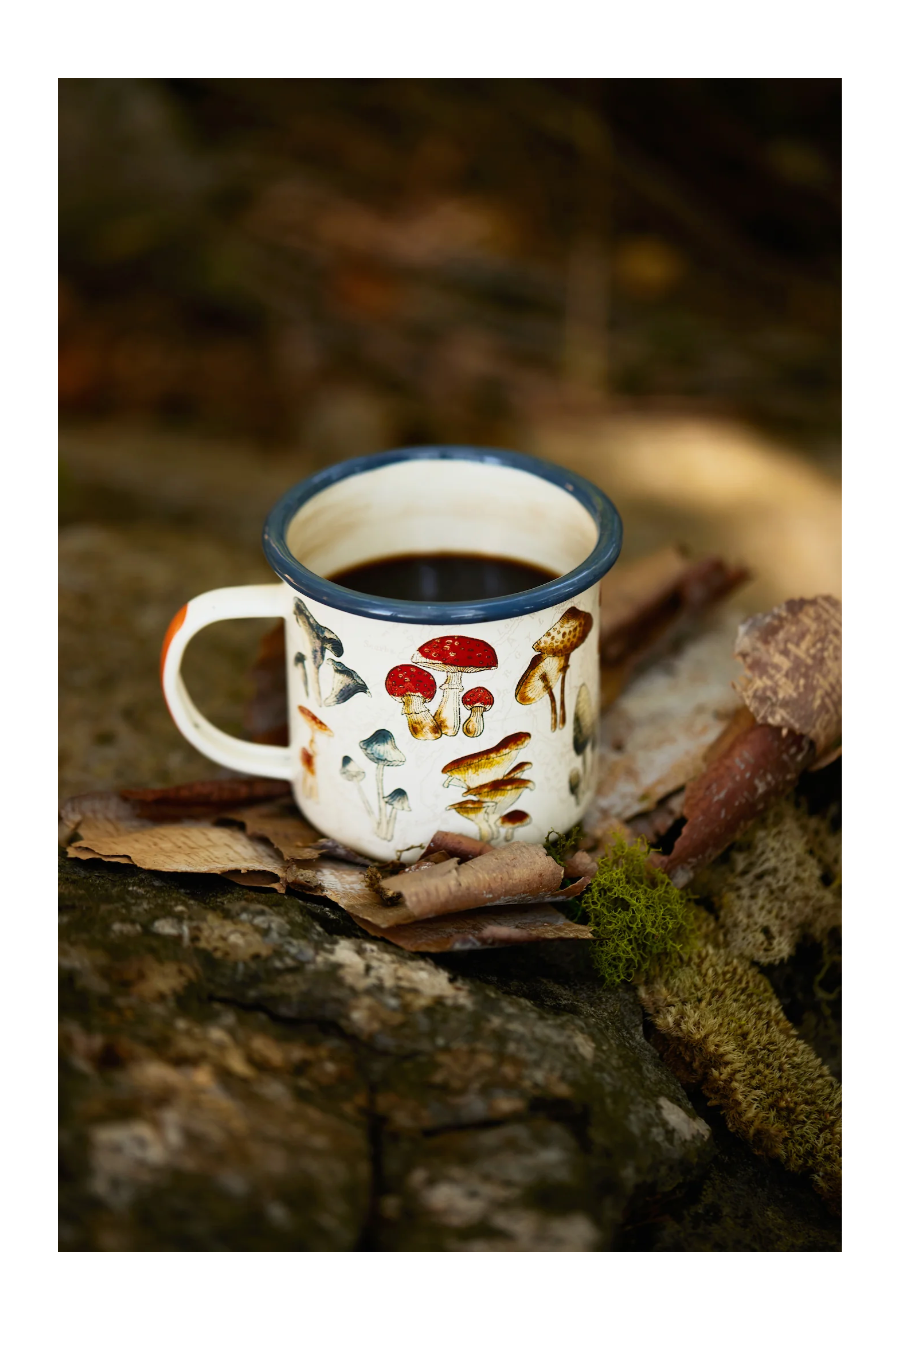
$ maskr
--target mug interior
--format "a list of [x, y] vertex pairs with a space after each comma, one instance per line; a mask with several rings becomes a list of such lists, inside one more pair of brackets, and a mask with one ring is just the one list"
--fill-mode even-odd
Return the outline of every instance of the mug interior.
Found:
[[286, 547], [297, 562], [321, 578], [387, 557], [408, 554], [461, 553], [485, 555], [533, 564], [560, 577], [578, 567], [596, 547], [599, 533], [595, 517], [574, 495], [544, 477], [505, 464], [448, 458], [400, 460], [333, 482], [314, 495], [297, 510], [286, 527]]

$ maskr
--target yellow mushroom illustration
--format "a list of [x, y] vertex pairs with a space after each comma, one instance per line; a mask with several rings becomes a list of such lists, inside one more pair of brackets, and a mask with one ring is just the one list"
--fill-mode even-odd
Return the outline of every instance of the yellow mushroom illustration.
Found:
[[[518, 702], [524, 705], [533, 704], [546, 695], [549, 699], [551, 731], [564, 727], [566, 720], [565, 695], [565, 680], [573, 652], [584, 643], [593, 626], [592, 614], [572, 606], [532, 646], [537, 654], [531, 661], [517, 684], [515, 695]], [[560, 682], [559, 715], [553, 689]]]

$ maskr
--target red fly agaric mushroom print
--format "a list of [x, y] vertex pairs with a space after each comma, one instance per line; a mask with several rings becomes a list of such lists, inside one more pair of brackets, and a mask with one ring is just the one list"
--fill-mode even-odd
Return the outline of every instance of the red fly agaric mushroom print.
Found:
[[412, 658], [413, 663], [447, 674], [442, 687], [442, 698], [435, 714], [435, 720], [442, 733], [454, 737], [459, 731], [461, 716], [462, 675], [497, 668], [497, 656], [493, 647], [483, 640], [452, 634], [424, 642]]
[[[532, 645], [536, 654], [518, 682], [515, 693], [517, 701], [524, 705], [535, 703], [546, 694], [550, 703], [550, 730], [554, 731], [565, 726], [565, 681], [572, 653], [583, 644], [592, 629], [593, 621], [591, 614], [572, 606]], [[553, 689], [560, 680], [560, 694], [559, 717]]]
[[411, 664], [403, 664], [390, 669], [385, 680], [385, 689], [390, 696], [400, 703], [410, 731], [415, 738], [429, 740], [441, 738], [442, 732], [426, 703], [434, 697], [437, 687], [434, 677], [426, 670]]
[[482, 734], [484, 727], [484, 713], [494, 705], [494, 698], [490, 691], [481, 685], [464, 693], [461, 700], [462, 706], [469, 711], [469, 716], [463, 725], [463, 733], [469, 737], [476, 737]]
[[300, 758], [304, 772], [301, 781], [301, 794], [314, 800], [318, 798], [318, 792], [316, 776], [316, 758], [315, 741], [317, 735], [333, 736], [333, 731], [310, 710], [302, 705], [298, 705], [298, 711], [311, 730], [309, 746], [301, 749]]

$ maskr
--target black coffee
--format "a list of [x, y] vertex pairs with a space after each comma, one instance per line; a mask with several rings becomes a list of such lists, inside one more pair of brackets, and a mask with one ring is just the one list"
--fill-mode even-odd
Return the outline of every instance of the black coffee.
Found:
[[356, 566], [331, 575], [330, 580], [349, 589], [380, 597], [411, 601], [440, 602], [469, 602], [492, 599], [531, 589], [555, 579], [558, 574], [529, 563], [473, 554], [436, 553], [392, 556]]

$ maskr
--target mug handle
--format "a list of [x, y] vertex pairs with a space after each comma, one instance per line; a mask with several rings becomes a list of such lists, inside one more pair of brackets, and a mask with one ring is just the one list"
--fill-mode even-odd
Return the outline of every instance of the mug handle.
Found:
[[161, 655], [160, 674], [163, 692], [170, 713], [181, 734], [198, 750], [212, 760], [226, 767], [251, 776], [291, 780], [290, 748], [259, 744], [229, 735], [217, 728], [199, 712], [188, 693], [180, 672], [184, 652], [191, 638], [201, 629], [215, 622], [240, 618], [285, 616], [285, 588], [282, 583], [249, 585], [216, 589], [194, 598], [174, 616], [165, 635]]

